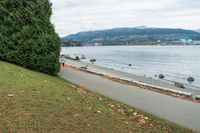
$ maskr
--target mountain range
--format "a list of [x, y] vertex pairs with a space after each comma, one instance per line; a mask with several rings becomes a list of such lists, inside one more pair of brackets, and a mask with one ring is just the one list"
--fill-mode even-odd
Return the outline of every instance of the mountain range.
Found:
[[160, 43], [165, 44], [172, 44], [181, 43], [180, 39], [181, 40], [195, 40], [199, 41], [200, 39], [200, 33], [196, 31], [182, 29], [162, 28], [155, 28], [143, 26], [139, 26], [141, 27], [127, 28], [117, 28], [105, 30], [90, 31], [84, 32], [80, 32], [76, 34], [69, 35], [67, 36], [62, 38], [62, 42], [69, 41], [69, 40], [77, 42], [82, 45], [93, 45], [97, 44], [104, 45], [145, 45], [143, 44], [151, 45]]
[[200, 29], [199, 29], [195, 30], [195, 31], [200, 33]]

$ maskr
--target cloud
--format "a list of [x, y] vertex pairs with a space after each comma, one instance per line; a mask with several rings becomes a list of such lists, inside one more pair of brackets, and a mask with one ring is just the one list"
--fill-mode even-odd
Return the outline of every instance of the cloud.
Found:
[[53, 11], [52, 22], [55, 24], [56, 30], [61, 36], [66, 36], [66, 35], [82, 31], [83, 31], [112, 28], [119, 27], [132, 27], [137, 26], [144, 25], [152, 27], [170, 27], [174, 28], [178, 27], [180, 28], [195, 29], [200, 29], [200, 0], [166, 0], [168, 1], [157, 0], [98, 0], [50, 0], [53, 4]]

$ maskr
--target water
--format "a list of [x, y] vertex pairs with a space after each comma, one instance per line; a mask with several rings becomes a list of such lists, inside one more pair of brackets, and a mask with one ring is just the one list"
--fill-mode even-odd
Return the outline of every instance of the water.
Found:
[[[107, 46], [105, 47], [78, 47], [62, 48], [61, 54], [67, 54], [73, 57], [77, 55], [80, 56], [84, 55], [88, 58], [84, 62], [89, 62], [90, 59], [95, 59], [98, 61], [94, 64], [101, 66], [139, 75], [147, 75], [145, 76], [156, 78], [155, 75], [164, 74], [166, 80], [174, 81], [179, 82], [186, 84], [192, 88], [196, 89], [200, 89], [200, 46]], [[191, 83], [188, 83], [187, 80], [188, 77], [195, 77], [195, 82]], [[133, 66], [129, 66], [130, 63]]]

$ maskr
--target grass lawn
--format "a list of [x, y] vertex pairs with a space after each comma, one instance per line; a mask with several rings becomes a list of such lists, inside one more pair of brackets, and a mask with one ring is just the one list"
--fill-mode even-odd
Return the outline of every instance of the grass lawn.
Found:
[[25, 133], [29, 132], [42, 133], [83, 132], [95, 132], [99, 133], [106, 132], [120, 133], [139, 132], [151, 132], [153, 133], [158, 132], [162, 133], [175, 132], [183, 133], [184, 132], [193, 132], [177, 125], [135, 109], [99, 95], [89, 92], [82, 88], [76, 86], [58, 77], [54, 77], [44, 74], [32, 71], [7, 63], [0, 61], [0, 133], [14, 132]]

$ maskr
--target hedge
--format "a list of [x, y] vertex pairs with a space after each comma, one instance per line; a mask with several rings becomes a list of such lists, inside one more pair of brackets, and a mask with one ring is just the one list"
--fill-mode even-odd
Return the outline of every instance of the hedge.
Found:
[[50, 19], [52, 12], [52, 4], [47, 0], [0, 0], [0, 60], [7, 61], [24, 67], [29, 69], [38, 71], [53, 75], [58, 74], [60, 67], [59, 61], [60, 49], [60, 40], [59, 36], [55, 32], [54, 27], [50, 21]]

